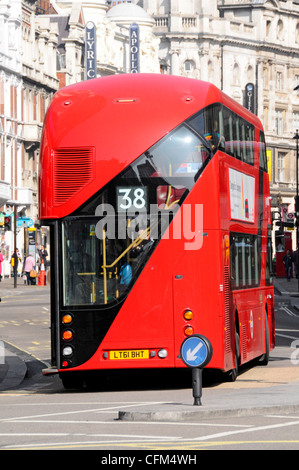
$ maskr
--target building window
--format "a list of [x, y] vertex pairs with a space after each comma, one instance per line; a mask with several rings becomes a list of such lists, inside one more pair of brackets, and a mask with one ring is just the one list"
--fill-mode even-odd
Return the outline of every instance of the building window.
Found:
[[264, 67], [263, 72], [264, 88], [269, 88], [269, 71], [268, 67]]
[[235, 62], [233, 69], [233, 82], [235, 85], [239, 85], [240, 83], [240, 69], [238, 64], [236, 63]]
[[283, 88], [283, 77], [282, 72], [277, 72], [276, 75], [276, 89], [277, 91], [281, 91]]
[[268, 123], [269, 121], [268, 122], [269, 114], [269, 109], [270, 108], [266, 107], [264, 109], [264, 118], [263, 122], [264, 126], [264, 128], [267, 132], [269, 129]]
[[268, 20], [266, 22], [266, 35], [269, 36], [271, 31], [271, 22], [272, 21]]
[[195, 68], [195, 63], [191, 60], [186, 60], [184, 64], [184, 68], [185, 72], [192, 72]]
[[168, 68], [166, 64], [160, 64], [160, 73], [163, 74], [167, 74], [168, 72]]
[[285, 162], [285, 153], [279, 152], [278, 151], [277, 166], [277, 181], [280, 182], [284, 182], [284, 178]]
[[297, 111], [298, 112], [293, 112], [292, 120], [293, 132], [295, 134], [297, 129], [298, 131], [299, 129], [299, 112]]
[[275, 131], [277, 135], [282, 135], [283, 133], [283, 111], [281, 110], [276, 110], [275, 113]]
[[56, 63], [57, 71], [60, 71], [65, 69], [66, 67], [66, 54], [61, 52], [57, 51], [56, 58]]
[[284, 27], [283, 24], [282, 20], [279, 20], [277, 24], [277, 39], [282, 40], [284, 39], [283, 34]]

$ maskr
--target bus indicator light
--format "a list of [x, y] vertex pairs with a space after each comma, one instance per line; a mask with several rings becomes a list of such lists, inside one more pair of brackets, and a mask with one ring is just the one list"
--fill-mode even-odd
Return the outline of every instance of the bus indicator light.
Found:
[[67, 314], [62, 317], [62, 321], [64, 324], [68, 324], [72, 322], [73, 320], [72, 316], [69, 314]]
[[223, 245], [224, 263], [226, 265], [228, 265], [230, 257], [230, 239], [229, 235], [224, 235], [223, 240]]
[[193, 319], [193, 312], [191, 310], [187, 310], [184, 312], [184, 316], [185, 320], [189, 321]]

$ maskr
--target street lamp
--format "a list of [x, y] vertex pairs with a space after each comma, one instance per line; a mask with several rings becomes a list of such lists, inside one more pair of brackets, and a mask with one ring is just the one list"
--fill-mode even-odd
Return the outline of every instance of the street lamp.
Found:
[[[299, 291], [299, 245], [298, 241], [299, 219], [299, 197], [298, 174], [298, 170], [299, 148], [299, 135], [298, 130], [297, 128], [295, 136], [292, 138], [296, 139], [296, 192], [295, 201], [296, 223], [296, 238], [297, 258], [296, 262], [297, 260], [296, 272], [298, 279], [298, 293]], [[299, 85], [294, 89], [299, 89]]]

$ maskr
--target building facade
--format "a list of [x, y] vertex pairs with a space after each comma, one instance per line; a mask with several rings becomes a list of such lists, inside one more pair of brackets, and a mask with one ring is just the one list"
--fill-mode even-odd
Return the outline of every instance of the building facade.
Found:
[[[10, 214], [17, 203], [18, 218], [37, 222], [37, 184], [39, 148], [43, 118], [53, 95], [58, 88], [86, 79], [85, 70], [85, 24], [91, 20], [96, 26], [97, 76], [130, 72], [130, 27], [132, 23], [138, 23], [140, 38], [140, 72], [174, 74], [212, 82], [239, 102], [245, 104], [250, 84], [250, 106], [263, 122], [267, 141], [273, 212], [283, 210], [293, 213], [296, 187], [296, 142], [294, 136], [299, 126], [299, 92], [293, 89], [299, 84], [299, 0], [80, 0], [1, 0], [0, 5], [0, 227], [3, 213]], [[9, 258], [13, 245], [12, 235], [0, 228], [2, 247]]]
[[[155, 73], [160, 73], [159, 51], [160, 45], [160, 40], [154, 33], [155, 21], [144, 9], [133, 1], [125, 1], [111, 2], [104, 0], [93, 1], [83, 0], [79, 3], [68, 0], [51, 0], [51, 4], [57, 13], [56, 15], [48, 15], [52, 23], [58, 22], [60, 32], [59, 51], [59, 60], [58, 65], [60, 76], [61, 86], [71, 84], [86, 78], [85, 71], [85, 26], [89, 21], [95, 24], [97, 35], [96, 45], [97, 65], [97, 76], [100, 77], [113, 74], [124, 73], [130, 73], [130, 35], [129, 30], [132, 23], [137, 23], [139, 27], [140, 53], [140, 72]], [[61, 24], [63, 17], [65, 26], [63, 32]]]
[[[296, 187], [296, 142], [294, 136], [299, 126], [299, 92], [293, 89], [299, 84], [299, 0], [289, 0], [203, 0], [142, 0], [137, 1], [155, 20], [154, 32], [161, 41], [159, 58], [163, 72], [172, 74], [187, 76], [212, 82], [239, 102], [245, 104], [247, 85], [252, 83], [251, 108], [260, 118], [264, 126], [267, 140], [269, 173], [270, 175], [273, 212], [281, 210], [293, 213]], [[293, 249], [297, 244], [293, 236]]]
[[[37, 21], [35, 14], [35, 0], [3, 0], [0, 4], [0, 228], [0, 247], [5, 259], [3, 266], [3, 275], [10, 275], [11, 268], [9, 261], [14, 250], [13, 219], [15, 212], [18, 218], [17, 233], [17, 246], [23, 249], [25, 241], [25, 228], [34, 224], [37, 220], [38, 186], [38, 167], [39, 147], [42, 125], [46, 110], [54, 93], [58, 88], [58, 80], [56, 74], [56, 55], [57, 33], [47, 20]], [[11, 229], [4, 231], [4, 215], [11, 216]]]

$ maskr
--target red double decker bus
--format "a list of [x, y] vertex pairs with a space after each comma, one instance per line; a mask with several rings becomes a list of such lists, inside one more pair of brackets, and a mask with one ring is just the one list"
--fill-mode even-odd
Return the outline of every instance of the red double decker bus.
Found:
[[240, 365], [258, 357], [265, 365], [275, 342], [274, 313], [274, 294], [270, 276], [271, 246], [269, 235], [270, 221], [269, 183], [263, 129], [259, 119], [211, 84], [186, 78], [161, 75], [129, 74], [95, 79], [66, 87], [57, 92], [48, 110], [44, 124], [40, 155], [39, 202], [40, 220], [51, 228], [51, 315], [52, 367], [44, 373], [59, 373], [65, 387], [83, 385], [93, 371], [117, 369], [186, 368], [179, 353], [182, 343], [189, 335], [202, 334], [212, 343], [213, 355], [208, 367], [223, 370], [234, 381]]

